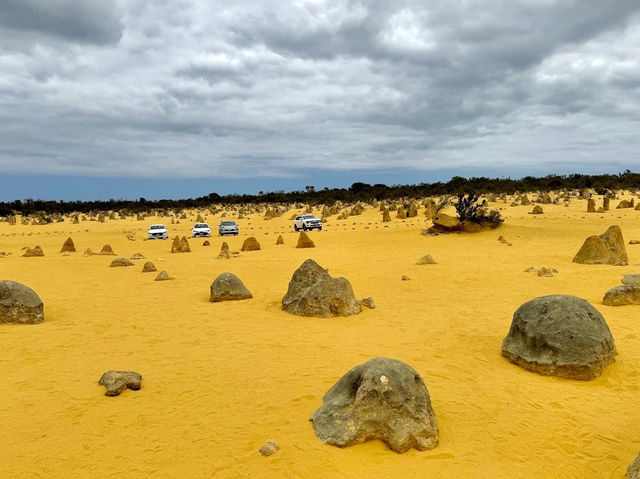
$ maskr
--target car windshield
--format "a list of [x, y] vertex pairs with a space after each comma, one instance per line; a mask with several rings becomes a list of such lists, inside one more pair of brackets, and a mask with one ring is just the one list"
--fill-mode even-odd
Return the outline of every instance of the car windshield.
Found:
[[165, 229], [165, 226], [163, 225], [151, 225], [150, 229]]
[[313, 215], [305, 215], [304, 214], [303, 219], [313, 219], [316, 217]]
[[200, 224], [195, 224], [194, 228], [207, 228], [209, 227], [208, 224], [202, 223], [198, 223]]
[[221, 226], [235, 226], [236, 224], [235, 222], [231, 221], [223, 221], [221, 224]]

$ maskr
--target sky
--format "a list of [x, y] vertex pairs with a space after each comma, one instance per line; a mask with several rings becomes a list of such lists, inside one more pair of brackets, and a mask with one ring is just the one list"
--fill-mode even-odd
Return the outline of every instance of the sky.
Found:
[[78, 199], [194, 197], [214, 191], [221, 194], [345, 186], [357, 181], [392, 184], [445, 181], [454, 175], [496, 177], [580, 173], [590, 174], [640, 170], [640, 2], [636, 0], [380, 0], [360, 1], [324, 0], [1, 0], [0, 5], [0, 202], [19, 198]]

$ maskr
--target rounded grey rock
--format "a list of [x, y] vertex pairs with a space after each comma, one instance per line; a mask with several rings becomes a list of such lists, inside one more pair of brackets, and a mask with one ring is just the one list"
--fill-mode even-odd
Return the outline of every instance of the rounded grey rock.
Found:
[[37, 294], [30, 288], [20, 283], [8, 280], [0, 280], [0, 323], [36, 324], [44, 321], [43, 303]]
[[242, 282], [241, 280], [231, 273], [226, 272], [219, 275], [212, 283], [210, 289], [210, 301], [215, 302], [231, 300], [239, 300], [252, 298], [252, 295]]

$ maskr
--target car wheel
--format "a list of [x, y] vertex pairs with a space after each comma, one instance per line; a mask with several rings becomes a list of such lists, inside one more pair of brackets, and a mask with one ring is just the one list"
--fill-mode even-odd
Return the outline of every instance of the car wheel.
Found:
[[294, 229], [296, 232], [299, 231], [299, 228], [295, 225], [294, 224]]

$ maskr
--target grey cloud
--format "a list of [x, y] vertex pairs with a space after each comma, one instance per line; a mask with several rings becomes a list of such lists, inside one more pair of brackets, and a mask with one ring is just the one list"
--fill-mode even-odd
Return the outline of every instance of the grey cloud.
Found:
[[117, 42], [121, 38], [122, 32], [122, 26], [120, 22], [120, 15], [114, 0], [3, 0], [0, 4], [0, 26], [8, 30], [3, 37], [10, 35], [10, 31], [18, 32], [25, 31], [34, 34], [43, 34], [83, 43], [104, 44]]

